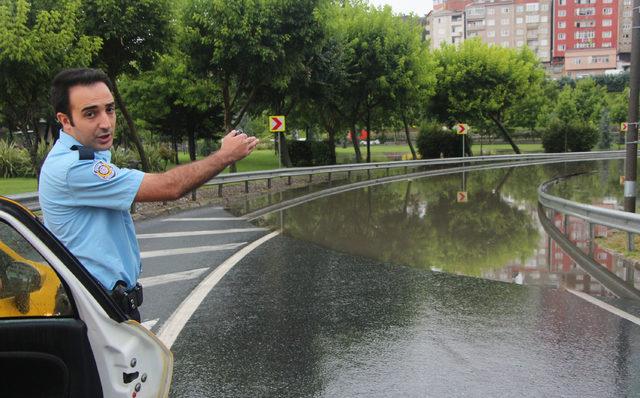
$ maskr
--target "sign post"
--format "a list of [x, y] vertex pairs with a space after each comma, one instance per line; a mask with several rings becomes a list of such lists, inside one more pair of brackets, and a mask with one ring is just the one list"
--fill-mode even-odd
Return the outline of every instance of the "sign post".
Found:
[[465, 137], [469, 129], [469, 125], [462, 123], [457, 123], [454, 128], [456, 131], [458, 135], [462, 135], [462, 156], [464, 159], [465, 155]]
[[270, 132], [274, 132], [277, 133], [278, 143], [278, 152], [279, 168], [282, 168], [282, 138], [281, 134], [285, 131], [285, 116], [269, 116], [269, 124]]

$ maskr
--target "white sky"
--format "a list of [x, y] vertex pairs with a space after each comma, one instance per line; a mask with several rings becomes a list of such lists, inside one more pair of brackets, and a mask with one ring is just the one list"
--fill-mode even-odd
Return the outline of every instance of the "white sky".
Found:
[[390, 5], [395, 13], [406, 13], [413, 12], [419, 16], [423, 16], [429, 12], [432, 8], [432, 0], [368, 0], [372, 4], [378, 6], [387, 4]]

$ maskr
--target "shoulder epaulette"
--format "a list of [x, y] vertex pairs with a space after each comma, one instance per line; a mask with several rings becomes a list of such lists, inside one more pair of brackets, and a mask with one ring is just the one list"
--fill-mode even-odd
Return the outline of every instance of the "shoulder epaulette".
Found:
[[79, 160], [93, 160], [95, 157], [94, 150], [90, 148], [82, 146], [74, 145], [69, 148], [72, 150], [77, 150], [79, 153]]

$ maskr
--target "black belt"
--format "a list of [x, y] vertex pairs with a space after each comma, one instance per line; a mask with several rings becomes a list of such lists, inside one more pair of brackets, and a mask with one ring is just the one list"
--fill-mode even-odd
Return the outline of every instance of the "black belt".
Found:
[[109, 293], [114, 302], [128, 315], [132, 314], [143, 302], [143, 291], [142, 286], [139, 282], [131, 289], [126, 289], [126, 284], [122, 281], [118, 281], [113, 289]]

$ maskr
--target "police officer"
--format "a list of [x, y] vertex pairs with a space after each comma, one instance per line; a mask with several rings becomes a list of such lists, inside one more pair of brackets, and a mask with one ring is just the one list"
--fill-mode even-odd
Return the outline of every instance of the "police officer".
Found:
[[138, 307], [142, 301], [142, 290], [137, 281], [141, 270], [140, 253], [129, 208], [133, 202], [175, 200], [203, 184], [219, 173], [228, 165], [249, 155], [258, 143], [258, 139], [233, 131], [225, 136], [220, 149], [204, 159], [177, 167], [164, 173], [154, 174], [118, 167], [110, 162], [116, 118], [112, 84], [106, 74], [96, 69], [65, 69], [53, 79], [51, 91], [51, 100], [57, 119], [62, 126], [60, 137], [48, 155], [42, 167], [39, 183], [39, 197], [45, 224], [68, 248], [131, 318], [140, 321]]

